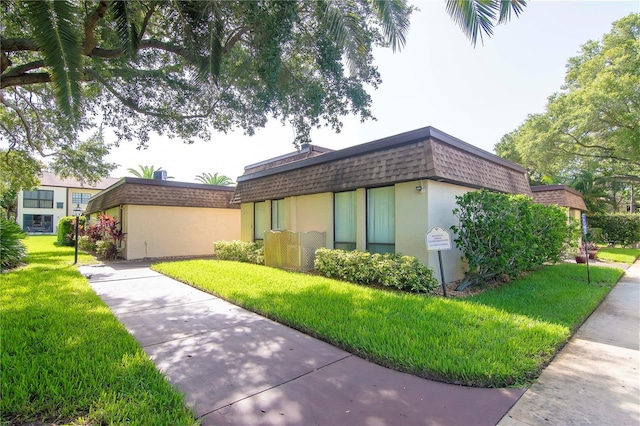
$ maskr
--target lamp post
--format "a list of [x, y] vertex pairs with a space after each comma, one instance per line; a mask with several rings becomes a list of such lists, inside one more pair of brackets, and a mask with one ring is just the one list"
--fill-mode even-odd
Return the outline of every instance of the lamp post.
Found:
[[78, 239], [79, 223], [79, 219], [80, 215], [82, 212], [82, 207], [81, 209], [79, 202], [76, 207], [75, 207], [73, 211], [75, 218], [75, 251], [74, 264], [77, 264], [78, 256]]

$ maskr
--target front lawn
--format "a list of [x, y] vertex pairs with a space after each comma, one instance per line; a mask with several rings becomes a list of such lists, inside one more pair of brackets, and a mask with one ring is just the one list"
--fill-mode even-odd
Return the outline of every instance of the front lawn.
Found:
[[156, 264], [153, 269], [216, 295], [380, 364], [423, 377], [451, 383], [489, 387], [523, 386], [531, 382], [599, 303], [621, 276], [621, 269], [591, 267], [591, 284], [587, 286], [585, 265], [564, 264], [546, 267], [516, 282], [464, 299], [448, 299], [387, 291], [356, 285], [318, 276], [289, 272], [250, 264], [210, 260], [193, 260]]
[[617, 262], [625, 263], [630, 264], [634, 263], [636, 259], [640, 256], [640, 249], [630, 248], [623, 248], [605, 247], [599, 249], [597, 253], [597, 259], [604, 261]]
[[[185, 406], [183, 396], [175, 390], [147, 357], [140, 346], [112, 314], [108, 308], [92, 290], [87, 281], [73, 265], [73, 247], [54, 247], [55, 236], [29, 236], [25, 241], [29, 254], [27, 266], [2, 275], [0, 303], [2, 346], [0, 357], [0, 377], [2, 396], [0, 404], [0, 424], [125, 424], [136, 425], [167, 424], [175, 425], [196, 424], [195, 420]], [[79, 263], [93, 262], [92, 256], [80, 254]]]

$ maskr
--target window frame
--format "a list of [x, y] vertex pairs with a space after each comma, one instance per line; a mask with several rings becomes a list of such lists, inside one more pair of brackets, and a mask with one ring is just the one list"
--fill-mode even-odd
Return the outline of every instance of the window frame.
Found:
[[[285, 230], [285, 213], [284, 198], [280, 199], [271, 200], [271, 230]], [[275, 214], [273, 213], [275, 209]]]
[[[395, 230], [396, 223], [395, 210], [395, 185], [385, 186], [367, 188], [366, 193], [366, 249], [371, 253], [378, 253], [382, 254], [386, 253], [395, 254], [396, 239]], [[393, 243], [385, 242], [371, 241], [371, 236], [373, 233], [371, 229], [371, 208], [372, 210], [371, 201], [371, 192], [383, 188], [393, 189], [393, 202], [391, 205], [391, 211], [393, 215], [393, 221], [391, 231], [393, 238]], [[372, 249], [372, 247], [381, 248], [388, 248], [384, 250]]]
[[[266, 201], [259, 202], [254, 202], [253, 217], [254, 220], [253, 239], [254, 242], [264, 242], [264, 232], [267, 230], [266, 223], [264, 220], [266, 209]], [[258, 225], [259, 221], [260, 223], [264, 222], [264, 228], [262, 231], [261, 239], [256, 237], [258, 232]], [[262, 219], [258, 220], [257, 209], [258, 205], [262, 205]]]
[[[348, 191], [334, 192], [333, 195], [333, 229], [334, 241], [333, 245], [334, 249], [339, 249], [351, 251], [357, 249], [357, 191], [355, 190]], [[353, 194], [353, 233], [354, 231], [353, 241], [344, 241], [338, 240], [338, 219], [337, 215], [338, 209], [337, 196], [340, 194], [348, 194], [346, 193]]]
[[[54, 203], [54, 190], [43, 190], [37, 189], [30, 191], [23, 191], [23, 208], [44, 208], [53, 209]], [[45, 194], [50, 195], [50, 198], [42, 197], [40, 196]], [[33, 200], [35, 205], [26, 205], [28, 204], [32, 204]], [[31, 196], [35, 194], [36, 198]]]

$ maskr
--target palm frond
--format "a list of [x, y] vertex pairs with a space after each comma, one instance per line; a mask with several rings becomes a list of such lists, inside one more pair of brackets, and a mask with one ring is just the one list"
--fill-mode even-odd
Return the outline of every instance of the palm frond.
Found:
[[127, 6], [127, 1], [121, 0], [114, 0], [112, 3], [112, 7], [116, 29], [120, 39], [121, 46], [124, 52], [132, 56], [138, 50], [139, 44], [139, 33], [133, 21], [130, 16]]
[[408, 33], [410, 24], [410, 15], [413, 9], [405, 0], [373, 0], [372, 4], [381, 23], [386, 41], [390, 44], [393, 51], [399, 50], [406, 45], [406, 37]]
[[447, 0], [446, 9], [450, 16], [459, 26], [475, 47], [478, 37], [483, 41], [483, 33], [489, 36], [493, 35], [493, 29], [496, 23], [503, 23], [510, 19], [512, 11], [517, 17], [526, 5], [526, 0]]
[[82, 46], [80, 42], [80, 38], [76, 32], [73, 23], [75, 19], [73, 12], [73, 5], [67, 0], [43, 0], [26, 2], [32, 23], [38, 30], [34, 32], [36, 42], [43, 55], [45, 64], [51, 71], [51, 79], [55, 87], [57, 101], [63, 113], [75, 120], [79, 115], [81, 104], [81, 88], [80, 84], [82, 64]]
[[323, 21], [332, 38], [340, 48], [344, 49], [345, 56], [347, 64], [350, 70], [351, 74], [357, 74], [358, 65], [361, 61], [362, 57], [367, 54], [365, 47], [365, 43], [359, 30], [357, 18], [354, 11], [348, 9], [350, 3], [346, 2], [336, 2], [330, 0], [318, 2], [319, 7], [320, 17]]

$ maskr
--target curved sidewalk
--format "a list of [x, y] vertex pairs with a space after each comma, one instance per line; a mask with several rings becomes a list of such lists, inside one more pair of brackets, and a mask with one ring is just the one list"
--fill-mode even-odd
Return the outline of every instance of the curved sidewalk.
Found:
[[640, 261], [637, 261], [529, 389], [482, 389], [443, 384], [390, 370], [364, 360], [325, 343], [157, 273], [142, 264], [121, 264], [80, 267], [81, 272], [89, 278], [91, 285], [164, 373], [181, 390], [203, 425], [489, 425], [515, 426], [534, 425], [639, 425], [640, 419]]
[[90, 279], [90, 284], [173, 384], [185, 394], [187, 404], [192, 407], [203, 425], [406, 425], [495, 425], [523, 393], [525, 389], [483, 389], [444, 384], [397, 372], [366, 361], [358, 357], [155, 272], [140, 263], [80, 267], [81, 272]]
[[640, 425], [640, 260], [637, 260], [567, 344], [498, 425], [504, 426], [547, 425]]

